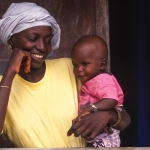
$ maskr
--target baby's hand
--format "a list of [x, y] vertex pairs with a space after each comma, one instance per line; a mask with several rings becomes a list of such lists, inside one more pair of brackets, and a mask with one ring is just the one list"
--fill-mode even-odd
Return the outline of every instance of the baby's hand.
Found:
[[86, 115], [90, 113], [90, 111], [82, 111], [76, 118], [72, 120], [72, 124], [74, 124], [76, 122], [81, 121], [81, 118]]
[[76, 117], [74, 121], [81, 121], [81, 118], [86, 115], [91, 113], [89, 112], [91, 111], [83, 111], [77, 116], [79, 117]]
[[83, 109], [83, 111], [79, 113], [79, 114], [76, 118], [72, 120], [72, 124], [74, 124], [76, 122], [81, 121], [81, 118], [86, 115], [90, 113], [91, 112], [91, 108], [92, 107], [88, 106], [87, 107]]
[[86, 110], [84, 110], [78, 115], [79, 121], [80, 121], [82, 117], [88, 114], [90, 114], [90, 111]]
[[76, 117], [76, 118], [72, 120], [72, 125], [78, 121], [78, 117]]

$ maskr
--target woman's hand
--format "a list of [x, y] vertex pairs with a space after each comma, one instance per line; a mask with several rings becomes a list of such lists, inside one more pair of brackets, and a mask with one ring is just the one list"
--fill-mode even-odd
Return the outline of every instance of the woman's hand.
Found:
[[67, 135], [70, 136], [71, 134], [75, 134], [73, 135], [77, 137], [80, 135], [87, 140], [90, 140], [96, 137], [106, 126], [111, 118], [110, 118], [111, 116], [109, 111], [99, 111], [95, 113], [91, 113], [87, 115], [83, 116], [81, 120], [74, 123], [68, 131]]
[[[117, 116], [116, 112], [112, 109], [108, 111], [99, 111], [95, 113], [91, 113], [87, 115], [83, 116], [81, 120], [74, 123], [68, 131], [67, 134], [69, 136], [73, 134], [77, 137], [80, 135], [87, 140], [91, 140], [95, 138], [108, 124], [115, 124], [117, 121]], [[120, 130], [124, 130], [130, 123], [130, 117], [123, 107], [121, 113], [122, 118], [120, 122], [115, 128], [119, 129]]]
[[15, 71], [16, 75], [19, 71], [22, 64], [24, 67], [24, 72], [26, 73], [30, 72], [30, 66], [31, 60], [30, 53], [26, 51], [21, 50], [17, 48], [15, 48], [12, 52], [8, 65], [9, 70]]

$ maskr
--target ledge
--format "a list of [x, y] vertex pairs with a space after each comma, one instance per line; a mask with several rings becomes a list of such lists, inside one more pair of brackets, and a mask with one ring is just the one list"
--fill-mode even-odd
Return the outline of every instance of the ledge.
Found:
[[[91, 150], [102, 149], [104, 148], [95, 148], [91, 147], [87, 147], [85, 148], [0, 148], [0, 150], [34, 150], [38, 149], [41, 150]], [[119, 148], [105, 148], [105, 150], [150, 150], [150, 147], [121, 147]]]

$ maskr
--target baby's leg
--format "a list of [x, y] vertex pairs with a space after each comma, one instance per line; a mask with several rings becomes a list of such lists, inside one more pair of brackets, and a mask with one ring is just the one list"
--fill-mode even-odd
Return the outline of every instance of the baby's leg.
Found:
[[[88, 147], [105, 147], [104, 143], [102, 139], [99, 139], [94, 141], [88, 144], [91, 145]], [[91, 146], [92, 145], [94, 146]]]
[[94, 147], [120, 147], [120, 137], [119, 135], [120, 131], [115, 129], [111, 127], [109, 128], [111, 128], [113, 132], [112, 133], [106, 132], [99, 134], [97, 137], [90, 141], [87, 141], [87, 143], [90, 143], [86, 145], [91, 147], [91, 143]]

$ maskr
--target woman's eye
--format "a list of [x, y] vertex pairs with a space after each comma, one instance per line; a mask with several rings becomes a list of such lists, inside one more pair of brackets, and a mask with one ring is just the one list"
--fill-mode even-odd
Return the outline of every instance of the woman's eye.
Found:
[[30, 42], [34, 42], [38, 39], [35, 38], [27, 38]]
[[51, 44], [51, 39], [47, 39], [45, 40], [46, 44]]

